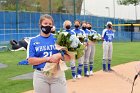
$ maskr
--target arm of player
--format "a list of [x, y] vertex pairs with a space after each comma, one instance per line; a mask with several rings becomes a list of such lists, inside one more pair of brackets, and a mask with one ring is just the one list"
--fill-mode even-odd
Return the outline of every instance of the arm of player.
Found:
[[45, 62], [50, 62], [50, 57], [36, 58], [38, 57], [30, 57], [32, 58], [28, 58], [28, 61], [30, 65], [38, 65]]
[[105, 28], [102, 32], [102, 40], [104, 40], [104, 37], [106, 30]]
[[[61, 54], [62, 53], [59, 53], [55, 54], [51, 55], [53, 56], [40, 58], [34, 57], [28, 58], [28, 60], [29, 64], [33, 65], [37, 65], [45, 62], [58, 63], [59, 63], [59, 61], [63, 58]], [[64, 60], [67, 61], [71, 60], [70, 59], [70, 56], [66, 54], [64, 56]]]

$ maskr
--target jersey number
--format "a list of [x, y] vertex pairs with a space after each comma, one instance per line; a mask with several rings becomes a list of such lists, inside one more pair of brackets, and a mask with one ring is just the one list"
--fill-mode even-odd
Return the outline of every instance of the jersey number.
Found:
[[52, 54], [52, 52], [44, 52], [44, 56], [47, 57], [51, 56]]

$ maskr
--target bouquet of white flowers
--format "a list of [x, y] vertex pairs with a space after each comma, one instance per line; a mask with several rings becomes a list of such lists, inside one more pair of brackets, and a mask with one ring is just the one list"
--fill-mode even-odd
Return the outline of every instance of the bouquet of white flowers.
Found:
[[55, 35], [55, 36], [57, 39], [56, 43], [61, 46], [64, 47], [65, 47], [69, 50], [68, 51], [72, 52], [76, 54], [76, 57], [77, 59], [81, 57], [82, 55], [83, 57], [84, 52], [81, 50], [84, 50], [85, 47], [84, 46], [80, 41], [78, 37], [75, 35], [71, 35], [67, 32], [60, 32]]
[[79, 34], [76, 35], [77, 37], [80, 41], [82, 43], [88, 41], [85, 39], [87, 39], [85, 35]]
[[101, 35], [98, 33], [94, 34], [92, 34], [88, 36], [89, 40], [93, 41], [94, 42], [98, 41], [102, 41]]
[[[66, 55], [67, 54], [72, 58], [70, 59], [75, 59], [75, 58], [77, 59], [83, 56], [84, 55], [84, 51], [85, 47], [84, 46], [76, 36], [77, 35], [71, 35], [67, 32], [58, 32], [60, 33], [56, 33], [55, 36], [57, 38], [56, 45], [56, 49], [58, 50], [62, 50], [66, 51]], [[58, 63], [46, 63], [46, 64], [43, 70], [44, 74], [48, 76], [57, 76], [57, 72], [58, 68], [62, 71], [68, 70], [67, 69], [67, 67], [64, 61], [60, 60], [61, 61], [57, 64]]]

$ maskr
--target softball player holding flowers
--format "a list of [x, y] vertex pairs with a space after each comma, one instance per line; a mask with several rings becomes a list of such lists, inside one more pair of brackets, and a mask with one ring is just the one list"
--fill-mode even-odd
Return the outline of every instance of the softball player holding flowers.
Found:
[[50, 16], [46, 14], [41, 16], [39, 22], [40, 30], [40, 35], [37, 36], [31, 39], [27, 49], [27, 57], [29, 64], [33, 65], [33, 69], [35, 69], [33, 77], [33, 85], [35, 93], [67, 93], [66, 90], [66, 80], [65, 76], [64, 71], [61, 71], [59, 67], [56, 71], [56, 74], [51, 77], [49, 77], [43, 73], [43, 68], [49, 63], [54, 63], [58, 64], [59, 63], [61, 59], [70, 59], [68, 55], [62, 55], [56, 48], [56, 44], [55, 46], [56, 37], [55, 39], [52, 33], [51, 35], [51, 28], [53, 27], [54, 23], [53, 18]]
[[89, 73], [88, 69], [89, 63], [89, 58], [91, 50], [91, 48], [89, 42], [88, 37], [90, 34], [90, 32], [87, 28], [87, 23], [86, 22], [82, 22], [82, 30], [85, 32], [87, 41], [86, 42], [87, 48], [85, 49], [84, 62], [84, 75], [85, 77], [89, 77]]
[[[74, 24], [75, 28], [73, 30], [76, 34], [77, 38], [79, 35], [79, 38], [84, 37], [85, 37], [85, 32], [84, 31], [80, 29], [80, 21], [79, 20], [75, 20]], [[82, 70], [84, 59], [84, 55], [78, 59], [78, 63], [77, 72], [77, 78], [81, 79], [79, 78], [81, 78]], [[75, 79], [76, 77], [76, 70], [75, 65], [73, 68], [72, 66], [72, 72]], [[73, 64], [75, 64], [74, 62]]]
[[[68, 20], [66, 20], [65, 22], [64, 20], [63, 27], [65, 29], [64, 32], [67, 32], [71, 34], [72, 35], [76, 35], [76, 33], [75, 32], [71, 30], [72, 23]], [[71, 63], [70, 67], [71, 66], [72, 77], [74, 81], [76, 78], [76, 72], [75, 59], [73, 59], [69, 62]]]
[[[95, 43], [97, 42], [93, 41], [90, 41], [89, 48], [90, 50], [91, 48], [89, 56], [89, 72], [90, 70], [89, 75], [93, 75], [93, 67], [94, 63], [95, 49]], [[90, 35], [94, 35], [98, 33], [96, 31], [92, 29], [92, 25], [88, 22], [87, 23], [87, 28], [90, 32]]]

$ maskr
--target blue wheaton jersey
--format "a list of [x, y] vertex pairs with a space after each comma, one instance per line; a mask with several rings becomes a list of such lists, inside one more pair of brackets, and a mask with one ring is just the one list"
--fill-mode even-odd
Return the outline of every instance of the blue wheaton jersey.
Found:
[[[57, 51], [56, 48], [55, 43], [56, 39], [53, 34], [49, 34], [51, 35], [48, 37], [44, 37], [40, 35], [37, 36], [31, 39], [29, 45], [28, 43], [27, 54], [27, 58], [34, 57], [42, 58], [43, 57], [48, 57], [54, 54], [58, 53], [58, 49]], [[46, 62], [43, 63], [38, 65], [34, 65], [33, 67], [34, 69], [37, 68], [43, 68], [45, 66]]]
[[67, 32], [71, 34], [72, 35], [76, 35], [76, 34], [73, 30], [67, 29], [68, 30], [64, 30], [64, 32]]
[[97, 34], [97, 32], [96, 31], [91, 29], [90, 32], [91, 35]]
[[76, 34], [77, 35], [85, 35], [85, 32], [83, 30], [79, 29], [73, 29], [72, 32], [73, 30]]
[[[83, 30], [85, 33], [86, 36], [89, 36], [91, 34], [90, 31], [88, 29]], [[81, 29], [82, 30], [82, 29]]]
[[114, 32], [112, 30], [104, 29], [102, 33], [102, 37], [104, 41], [111, 42], [112, 42], [112, 41], [114, 37]]

